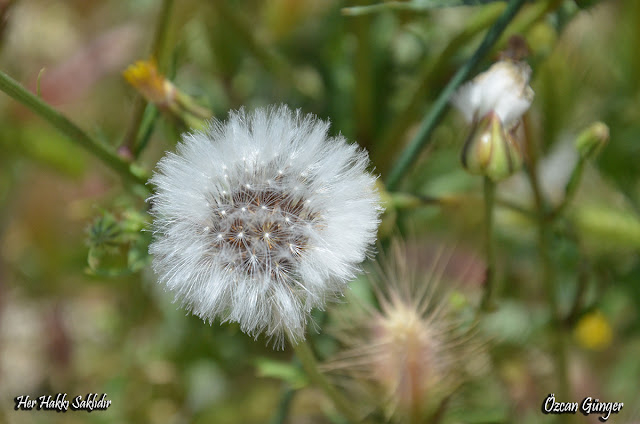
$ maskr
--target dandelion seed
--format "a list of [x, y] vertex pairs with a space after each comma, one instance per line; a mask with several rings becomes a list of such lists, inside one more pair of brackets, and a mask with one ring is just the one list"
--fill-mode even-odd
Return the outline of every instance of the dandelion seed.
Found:
[[[381, 210], [374, 184], [376, 178], [367, 172], [368, 158], [366, 152], [338, 137], [327, 137], [328, 123], [282, 106], [247, 113], [243, 110], [231, 113], [228, 122], [213, 121], [206, 132], [195, 132], [184, 136], [175, 153], [168, 153], [159, 163], [157, 172], [150, 181], [158, 188], [150, 200], [152, 205], [154, 241], [150, 247], [154, 269], [161, 283], [174, 292], [177, 300], [193, 313], [210, 322], [217, 318], [238, 323], [243, 331], [255, 337], [264, 333], [282, 347], [285, 333], [294, 341], [302, 340], [311, 308], [324, 306], [327, 301], [341, 294], [347, 282], [354, 278], [375, 239]], [[213, 231], [203, 232], [202, 227], [210, 227]]]

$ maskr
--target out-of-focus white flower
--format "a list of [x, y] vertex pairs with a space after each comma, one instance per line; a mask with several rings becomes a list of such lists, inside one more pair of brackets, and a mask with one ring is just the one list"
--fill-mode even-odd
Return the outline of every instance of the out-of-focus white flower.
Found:
[[528, 109], [533, 101], [534, 93], [529, 84], [531, 69], [525, 62], [517, 62], [505, 60], [496, 63], [485, 72], [480, 74], [473, 80], [460, 87], [451, 100], [454, 106], [459, 109], [469, 123], [476, 122], [492, 112], [497, 115], [505, 128], [509, 129]]
[[303, 339], [309, 312], [313, 307], [323, 307], [326, 301], [340, 294], [348, 281], [354, 278], [371, 245], [375, 240], [381, 210], [374, 177], [365, 170], [369, 162], [367, 153], [340, 136], [328, 137], [329, 123], [280, 105], [248, 113], [243, 110], [232, 112], [227, 122], [213, 121], [206, 131], [184, 135], [176, 153], [169, 153], [158, 163], [158, 171], [150, 180], [158, 189], [149, 199], [152, 205], [154, 241], [150, 247], [154, 269], [162, 283], [193, 313], [210, 322], [216, 318], [239, 323], [242, 330], [255, 337], [263, 332], [281, 346], [286, 333], [293, 342]]

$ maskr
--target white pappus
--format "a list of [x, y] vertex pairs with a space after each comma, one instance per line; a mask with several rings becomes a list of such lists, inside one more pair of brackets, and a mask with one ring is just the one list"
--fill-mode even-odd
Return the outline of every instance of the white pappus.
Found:
[[461, 111], [468, 123], [475, 122], [493, 111], [499, 118], [503, 126], [508, 129], [530, 108], [535, 93], [528, 84], [532, 69], [524, 62], [516, 62], [508, 60], [503, 60], [492, 65], [486, 72], [479, 74], [476, 78], [460, 87], [451, 100], [452, 104]]
[[184, 134], [175, 153], [168, 153], [159, 161], [156, 172], [150, 180], [157, 190], [150, 198], [154, 240], [149, 249], [153, 257], [153, 267], [160, 280], [188, 310], [209, 322], [215, 320], [238, 322], [243, 331], [255, 337], [264, 332], [278, 346], [283, 346], [285, 333], [294, 343], [303, 339], [310, 311], [342, 293], [349, 280], [353, 279], [375, 240], [381, 209], [374, 176], [366, 170], [369, 162], [367, 153], [341, 136], [328, 137], [329, 123], [283, 106], [257, 109], [253, 112], [233, 111], [225, 123], [213, 119], [206, 131]]

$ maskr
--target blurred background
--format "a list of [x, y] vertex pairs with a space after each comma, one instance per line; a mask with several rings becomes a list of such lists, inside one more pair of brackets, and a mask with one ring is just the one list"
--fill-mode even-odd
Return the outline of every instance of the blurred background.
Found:
[[[274, 423], [283, 404], [289, 407], [287, 423], [341, 422], [325, 413], [331, 407], [315, 389], [287, 390], [301, 386], [299, 369], [291, 365], [291, 350], [273, 351], [262, 337], [255, 342], [232, 324], [210, 326], [173, 305], [171, 295], [158, 287], [148, 265], [145, 194], [125, 187], [117, 175], [28, 109], [0, 93], [0, 423]], [[116, 148], [126, 146], [127, 135], [142, 117], [148, 131], [137, 161], [149, 171], [166, 150], [173, 150], [184, 124], [146, 105], [122, 74], [131, 63], [157, 56], [159, 71], [217, 118], [224, 119], [230, 109], [285, 103], [332, 121], [332, 130], [368, 149], [376, 172], [385, 177], [443, 86], [471, 55], [485, 32], [505, 8], [504, 1], [475, 6], [427, 8], [428, 1], [405, 2], [413, 8], [383, 7], [361, 15], [343, 8], [372, 4], [365, 1], [268, 0], [166, 1], [0, 0], [0, 68], [96, 138]], [[629, 423], [640, 420], [640, 261], [640, 53], [640, 1], [535, 1], [525, 5], [481, 66], [484, 70], [506, 49], [516, 49], [534, 69], [531, 84], [537, 96], [526, 118], [530, 136], [539, 147], [539, 172], [543, 192], [551, 206], [559, 204], [577, 157], [572, 141], [589, 124], [603, 120], [610, 128], [611, 140], [598, 157], [587, 164], [575, 199], [568, 207], [567, 218], [554, 227], [550, 249], [561, 307], [570, 317], [563, 332], [567, 345], [567, 368], [573, 392], [572, 402], [587, 396], [624, 403], [624, 410], [610, 422]], [[535, 223], [510, 207], [497, 207], [495, 225], [500, 307], [481, 328], [490, 343], [491, 364], [485, 376], [468, 386], [468, 395], [442, 421], [471, 423], [544, 422], [539, 407], [555, 385], [553, 330], [541, 278]], [[390, 200], [380, 232], [382, 243], [396, 231], [423, 243], [425, 251], [447, 242], [463, 247], [461, 255], [483, 258], [481, 178], [465, 173], [458, 158], [468, 130], [460, 114], [451, 110], [433, 134], [431, 143], [397, 191], [412, 196], [409, 202]], [[15, 396], [61, 393], [73, 396], [105, 392], [113, 402], [107, 411], [58, 413], [14, 411]], [[533, 209], [533, 194], [522, 171], [498, 186], [498, 197], [511, 206]], [[327, 314], [317, 313], [320, 333], [310, 329], [310, 337], [321, 357], [330, 357], [337, 344], [324, 330]], [[95, 240], [111, 235], [115, 243], [106, 247]], [[599, 422], [578, 414], [580, 422]]]

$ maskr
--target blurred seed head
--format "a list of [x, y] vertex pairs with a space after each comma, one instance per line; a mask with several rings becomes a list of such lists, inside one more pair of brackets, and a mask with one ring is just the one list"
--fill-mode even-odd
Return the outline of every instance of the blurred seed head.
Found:
[[216, 318], [239, 323], [243, 331], [256, 337], [263, 332], [281, 347], [286, 333], [292, 341], [303, 339], [308, 316], [312, 308], [324, 306], [326, 301], [341, 294], [347, 282], [355, 277], [375, 238], [381, 211], [374, 177], [365, 170], [369, 163], [367, 153], [340, 136], [328, 137], [329, 123], [282, 106], [260, 109], [248, 114], [243, 110], [231, 113], [228, 122], [213, 121], [206, 131], [184, 135], [176, 153], [168, 153], [160, 162], [151, 182], [158, 188], [149, 200], [152, 204], [154, 241], [150, 247], [154, 268], [161, 282], [193, 313], [210, 322]]
[[[444, 256], [451, 253], [442, 251], [432, 258], [427, 272], [420, 271], [418, 265], [407, 260], [412, 256], [404, 243], [394, 242], [388, 255], [380, 259], [376, 272], [366, 276], [375, 290], [377, 306], [360, 303], [357, 307], [349, 305], [339, 312], [335, 331], [344, 348], [325, 364], [325, 369], [332, 373], [354, 392], [367, 398], [372, 408], [382, 405], [386, 417], [401, 421], [410, 417], [421, 422], [438, 408], [441, 402], [455, 390], [464, 379], [465, 368], [473, 354], [480, 351], [474, 326], [461, 315], [468, 302], [460, 302], [461, 292], [454, 289], [444, 277], [448, 261]], [[468, 261], [469, 272], [473, 272], [473, 262]]]

